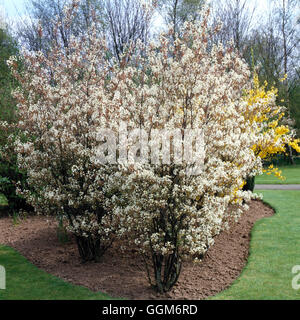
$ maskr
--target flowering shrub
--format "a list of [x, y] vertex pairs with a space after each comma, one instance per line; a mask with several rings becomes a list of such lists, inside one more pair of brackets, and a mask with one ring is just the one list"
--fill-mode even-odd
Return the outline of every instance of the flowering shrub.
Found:
[[[255, 155], [263, 160], [270, 160], [275, 154], [285, 153], [288, 145], [289, 145], [298, 152], [300, 152], [299, 139], [295, 139], [295, 133], [286, 125], [282, 124], [282, 120], [285, 115], [285, 108], [276, 104], [277, 93], [277, 89], [273, 87], [269, 90], [266, 89], [268, 83], [260, 84], [257, 73], [254, 73], [252, 88], [246, 94], [245, 99], [247, 102], [247, 107], [245, 111], [245, 119], [251, 123], [255, 122], [258, 124], [257, 143], [252, 146]], [[262, 170], [268, 174], [273, 174], [280, 179], [285, 179], [281, 175], [281, 171], [280, 171], [272, 165], [268, 167], [269, 168]], [[286, 78], [285, 76], [282, 80], [283, 82]]]
[[[76, 237], [80, 254], [83, 260], [97, 260], [110, 244], [115, 235], [121, 237], [125, 246], [135, 246], [143, 257], [147, 268], [149, 281], [161, 292], [170, 290], [178, 279], [183, 261], [187, 258], [200, 259], [213, 243], [213, 238], [222, 230], [227, 227], [230, 220], [238, 218], [242, 211], [244, 200], [249, 200], [252, 194], [242, 190], [246, 176], [261, 172], [261, 158], [255, 154], [254, 145], [258, 145], [259, 121], [253, 121], [249, 113], [245, 116], [248, 104], [242, 92], [249, 89], [250, 71], [245, 63], [233, 49], [217, 45], [211, 46], [210, 38], [215, 31], [208, 28], [209, 9], [202, 11], [202, 19], [194, 24], [186, 21], [175, 43], [172, 39], [173, 29], [161, 35], [158, 42], [146, 46], [136, 44], [134, 59], [125, 59], [120, 65], [108, 59], [105, 40], [97, 34], [96, 28], [92, 26], [88, 33], [71, 39], [69, 48], [63, 50], [57, 42], [47, 56], [41, 53], [23, 52], [25, 69], [21, 74], [17, 69], [16, 59], [12, 57], [9, 62], [15, 76], [22, 86], [15, 92], [20, 120], [18, 124], [19, 134], [14, 143], [20, 168], [27, 170], [30, 190], [19, 190], [38, 212], [62, 215], [68, 224], [68, 228]], [[65, 23], [69, 26], [75, 2]], [[130, 44], [125, 54], [134, 53]], [[130, 137], [123, 135], [123, 131], [131, 132]], [[203, 137], [201, 149], [197, 139]], [[120, 145], [118, 152], [112, 147], [116, 144]], [[191, 149], [187, 148], [186, 141], [190, 142]], [[127, 128], [121, 132], [124, 123]], [[255, 103], [258, 108], [263, 104]]]
[[[181, 132], [187, 129], [202, 130], [204, 140], [205, 152], [203, 164], [197, 175], [187, 175], [190, 164], [183, 155], [182, 161], [176, 162], [174, 138], [170, 151], [171, 159], [170, 164], [142, 162], [123, 162], [118, 172], [111, 176], [108, 186], [113, 187], [120, 191], [118, 196], [113, 196], [111, 200], [114, 216], [119, 222], [118, 234], [128, 240], [127, 244], [137, 246], [147, 265], [149, 281], [161, 292], [168, 291], [177, 281], [183, 260], [189, 256], [199, 260], [213, 243], [213, 237], [226, 227], [230, 219], [238, 219], [243, 201], [249, 199], [252, 194], [241, 191], [244, 178], [253, 171], [261, 172], [261, 163], [250, 147], [256, 142], [257, 123], [244, 120], [243, 111], [247, 106], [242, 93], [243, 89], [248, 89], [250, 72], [247, 66], [232, 49], [224, 49], [221, 44], [209, 48], [208, 9], [202, 13], [202, 20], [193, 24], [187, 21], [180, 33], [183, 37], [177, 38], [174, 44], [171, 37], [173, 30], [161, 35], [158, 43], [152, 43], [146, 50], [146, 58], [142, 58], [137, 62], [139, 67], [128, 66], [122, 70], [115, 81], [122, 98], [120, 105], [120, 118], [132, 128], [141, 128], [146, 132], [145, 140], [151, 141], [150, 148], [163, 137], [156, 136], [156, 129], [177, 129]], [[227, 210], [230, 204], [234, 204], [234, 210]], [[150, 264], [154, 269], [150, 272]], [[146, 150], [140, 150], [141, 155]]]
[[[98, 164], [92, 160], [96, 153], [100, 138], [96, 134], [98, 128], [105, 126], [109, 113], [113, 111], [109, 100], [112, 94], [111, 89], [106, 86], [110, 72], [110, 65], [106, 58], [106, 47], [105, 40], [97, 36], [96, 28], [92, 26], [88, 33], [71, 38], [69, 48], [63, 50], [59, 43], [55, 43], [47, 56], [40, 52], [33, 52], [23, 51], [24, 71], [20, 72], [17, 67], [17, 58], [12, 56], [8, 62], [21, 86], [13, 93], [18, 104], [18, 116], [19, 120], [17, 126], [20, 133], [14, 142], [15, 150], [18, 155], [18, 166], [27, 171], [31, 191], [20, 188], [19, 191], [35, 209], [37, 213], [62, 215], [67, 223], [69, 229], [76, 237], [80, 255], [84, 261], [98, 259], [112, 242], [113, 234], [110, 210], [102, 205], [105, 198], [102, 188], [105, 182], [105, 178], [113, 168]], [[75, 1], [73, 5], [66, 9], [66, 27], [70, 26], [76, 5]], [[57, 24], [54, 32], [58, 32], [59, 24]]]

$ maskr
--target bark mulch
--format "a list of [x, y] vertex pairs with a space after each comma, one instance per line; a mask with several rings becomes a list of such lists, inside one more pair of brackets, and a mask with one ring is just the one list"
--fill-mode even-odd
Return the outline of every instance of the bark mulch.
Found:
[[58, 224], [55, 219], [47, 217], [29, 217], [20, 221], [16, 226], [11, 218], [0, 218], [0, 243], [13, 247], [35, 265], [47, 272], [74, 284], [84, 286], [94, 291], [99, 291], [107, 293], [114, 297], [122, 297], [130, 299], [187, 299], [191, 300], [202, 299], [215, 294], [229, 287], [240, 274], [248, 260], [251, 230], [255, 222], [260, 219], [274, 215], [273, 209], [254, 199], [250, 204], [250, 209], [244, 213], [238, 222], [231, 227], [229, 231], [224, 231], [215, 238], [215, 243], [208, 251], [203, 260], [199, 263], [185, 262], [178, 282], [171, 292], [164, 295], [157, 294], [150, 288], [142, 262], [133, 249], [122, 253], [118, 249], [117, 243], [105, 254], [100, 263], [87, 263], [83, 264], [80, 262], [76, 244], [72, 239], [67, 243], [61, 243], [57, 237]]

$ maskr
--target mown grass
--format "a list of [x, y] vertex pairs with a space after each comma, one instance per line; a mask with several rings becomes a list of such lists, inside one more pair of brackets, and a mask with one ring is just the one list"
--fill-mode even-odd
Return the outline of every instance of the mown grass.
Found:
[[239, 300], [283, 300], [287, 299], [292, 300], [300, 300], [300, 290], [294, 290], [292, 287], [292, 280], [295, 275], [291, 272], [293, 265], [300, 265], [300, 191], [293, 191], [269, 190], [267, 191], [262, 191], [265, 201], [271, 205], [276, 210], [276, 214], [272, 217], [263, 219], [257, 222], [252, 231], [252, 236], [248, 263], [241, 275], [230, 288], [212, 298], [212, 299]]
[[281, 180], [274, 176], [275, 175], [269, 175], [265, 174], [256, 177], [255, 182], [257, 184], [300, 184], [300, 164], [299, 164], [292, 166], [293, 165], [288, 166], [284, 166], [278, 167], [280, 171], [281, 169], [282, 171], [282, 175], [286, 178], [285, 180]]
[[82, 286], [76, 286], [66, 282], [41, 270], [34, 266], [26, 259], [13, 249], [5, 246], [0, 246], [0, 265], [4, 266], [6, 270], [6, 290], [0, 290], [0, 300], [103, 300], [114, 299], [100, 292], [96, 293]]

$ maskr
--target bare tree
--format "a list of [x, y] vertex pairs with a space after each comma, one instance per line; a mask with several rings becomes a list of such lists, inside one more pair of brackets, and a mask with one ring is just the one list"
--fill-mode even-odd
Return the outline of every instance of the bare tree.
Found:
[[[27, 13], [28, 19], [19, 24], [17, 33], [18, 39], [30, 49], [36, 51], [41, 50], [46, 53], [49, 49], [53, 41], [56, 43], [60, 42], [64, 48], [68, 48], [70, 36], [73, 35], [77, 36], [87, 31], [92, 22], [96, 22], [100, 33], [105, 33], [107, 37], [112, 54], [120, 61], [122, 55], [130, 43], [133, 44], [140, 40], [143, 42], [147, 42], [150, 32], [150, 24], [154, 9], [152, 5], [152, 1], [147, 1], [150, 5], [149, 7], [140, 0], [80, 0], [77, 10], [77, 14], [72, 22], [71, 28], [64, 26], [64, 20], [65, 14], [64, 9], [66, 5], [71, 5], [73, 0], [28, 0], [27, 5]], [[55, 32], [54, 23], [58, 19], [60, 22], [58, 32]]]
[[248, 46], [251, 46], [254, 52], [254, 62], [259, 65], [259, 69], [261, 77], [268, 81], [271, 85], [275, 84], [277, 87], [280, 85], [279, 78], [282, 78], [284, 74], [288, 74], [288, 81], [284, 81], [285, 91], [288, 95], [289, 87], [293, 86], [293, 82], [299, 80], [299, 64], [300, 58], [299, 51], [300, 35], [299, 37], [300, 25], [300, 21], [297, 17], [297, 0], [271, 0], [269, 3], [268, 16], [266, 21], [259, 24], [251, 36]]
[[[299, 18], [295, 17], [296, 8], [300, 9], [298, 1], [292, 0], [280, 0], [275, 3], [275, 17], [279, 30], [280, 40], [281, 44], [280, 48], [281, 48], [279, 57], [282, 62], [282, 67], [284, 74], [288, 74], [291, 79], [296, 75], [297, 67], [299, 68], [299, 59], [300, 57], [299, 52], [300, 34], [299, 36], [300, 26], [300, 22]], [[289, 81], [285, 81], [284, 83], [287, 102], [288, 104], [289, 96]]]
[[214, 1], [212, 5], [214, 10], [215, 21], [214, 24], [222, 23], [222, 27], [215, 40], [217, 42], [219, 41], [225, 45], [231, 40], [233, 40], [235, 48], [242, 53], [247, 48], [245, 48], [253, 23], [253, 19], [256, 8], [254, 5], [251, 9], [248, 4], [246, 4], [250, 2], [246, 0], [225, 0], [221, 1]]
[[249, 64], [256, 66], [261, 80], [266, 80], [270, 85], [274, 85], [278, 87], [280, 83], [279, 79], [282, 72], [282, 61], [280, 53], [281, 49], [278, 44], [280, 41], [280, 35], [276, 26], [273, 18], [270, 13], [268, 20], [266, 24], [262, 25], [258, 28], [251, 34], [250, 38], [247, 43], [248, 49], [244, 54], [245, 57]]
[[206, 2], [206, 0], [161, 0], [157, 3], [159, 4], [160, 12], [163, 17], [166, 24], [173, 26], [174, 33], [173, 34], [174, 40], [179, 32], [180, 27], [184, 22], [189, 20], [193, 22], [197, 20], [200, 16], [200, 11], [203, 6]]
[[[22, 20], [17, 27], [17, 36], [20, 42], [25, 45], [31, 50], [47, 52], [53, 41], [58, 42], [60, 41], [63, 47], [67, 48], [69, 44], [69, 39], [72, 34], [76, 35], [80, 33], [84, 33], [88, 28], [93, 20], [93, 16], [97, 16], [99, 25], [99, 29], [103, 28], [103, 21], [101, 21], [101, 12], [102, 12], [99, 0], [81, 0], [78, 9], [78, 13], [72, 24], [72, 28], [66, 28], [64, 21], [65, 14], [64, 9], [66, 5], [71, 5], [73, 0], [28, 0], [26, 4], [27, 18], [26, 20]], [[59, 28], [58, 33], [55, 32], [54, 24], [57, 19], [61, 22]]]
[[[287, 75], [289, 72], [291, 61], [294, 55], [295, 51], [298, 47], [300, 40], [299, 33], [299, 19], [297, 19], [295, 23], [294, 11], [296, 7], [298, 2], [291, 0], [280, 0], [275, 9], [277, 12], [277, 18], [279, 23], [282, 43], [282, 52], [281, 54], [284, 74]], [[288, 78], [283, 83], [284, 87], [284, 91], [285, 101], [287, 107], [289, 118], [291, 118], [290, 91]], [[291, 164], [294, 164], [292, 149], [289, 145], [289, 159]], [[290, 76], [293, 76], [293, 72]]]
[[151, 22], [154, 11], [154, 7], [150, 1], [148, 6], [139, 0], [106, 0], [104, 3], [104, 14], [106, 25], [106, 31], [110, 44], [111, 50], [117, 58], [119, 62], [121, 62], [122, 56], [130, 43], [133, 47], [139, 39], [145, 44], [149, 39]]
[[[254, 65], [258, 67], [259, 76], [262, 81], [266, 80], [269, 86], [274, 86], [279, 89], [278, 97], [278, 101], [286, 106], [287, 110], [287, 119], [290, 126], [300, 122], [295, 121], [291, 119], [299, 115], [299, 90], [300, 86], [299, 67], [300, 58], [299, 51], [299, 30], [300, 22], [297, 16], [297, 0], [273, 0], [269, 2], [267, 19], [258, 25], [256, 29], [252, 34], [247, 46], [253, 50], [253, 56], [247, 51], [247, 61], [253, 59]], [[289, 147], [289, 161], [293, 163], [292, 151]], [[287, 74], [287, 79], [282, 82], [279, 80]]]

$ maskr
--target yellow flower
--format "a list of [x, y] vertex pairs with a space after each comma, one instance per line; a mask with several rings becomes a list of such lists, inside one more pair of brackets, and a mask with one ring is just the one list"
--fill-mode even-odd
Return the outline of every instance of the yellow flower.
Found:
[[[299, 144], [300, 140], [293, 139], [290, 129], [286, 126], [280, 124], [281, 119], [285, 116], [281, 106], [276, 105], [275, 101], [279, 91], [275, 88], [267, 89], [268, 84], [266, 81], [261, 85], [256, 71], [253, 76], [253, 87], [245, 93], [244, 97], [247, 105], [244, 116], [251, 123], [257, 123], [261, 131], [259, 132], [262, 138], [255, 144], [251, 148], [256, 156], [262, 159], [269, 159], [276, 154], [285, 153], [287, 144], [300, 153], [300, 148]], [[278, 179], [283, 179], [280, 171], [272, 165], [268, 169], [264, 169], [264, 172], [269, 175], [274, 174]], [[280, 81], [285, 81], [287, 78], [286, 73]], [[280, 102], [284, 102], [283, 98]]]
[[287, 79], [288, 75], [286, 73], [283, 78], [279, 79], [282, 83], [283, 82]]

